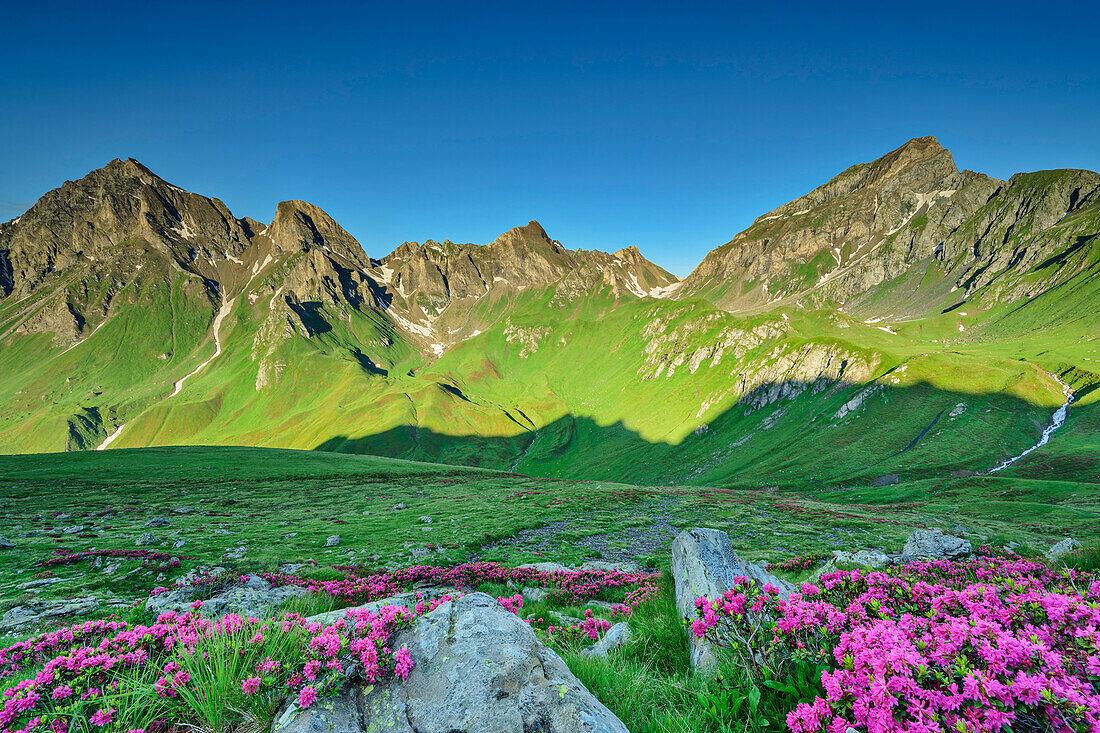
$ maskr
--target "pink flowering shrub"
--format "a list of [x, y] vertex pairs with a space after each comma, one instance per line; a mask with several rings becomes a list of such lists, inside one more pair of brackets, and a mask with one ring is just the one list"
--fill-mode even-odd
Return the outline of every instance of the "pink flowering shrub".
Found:
[[376, 613], [356, 609], [332, 624], [309, 623], [290, 613], [279, 621], [229, 615], [212, 622], [192, 611], [186, 614], [164, 613], [153, 625], [129, 627], [122, 621], [91, 621], [44, 634], [0, 650], [0, 680], [19, 680], [4, 690], [0, 701], [0, 730], [11, 733], [51, 728], [66, 730], [70, 720], [86, 719], [101, 727], [116, 721], [121, 729], [144, 728], [158, 720], [165, 724], [211, 722], [218, 716], [233, 715], [232, 708], [265, 692], [284, 695], [297, 689], [303, 706], [343, 682], [345, 665], [355, 662], [364, 681], [377, 682], [393, 674], [406, 678], [414, 663], [406, 648], [391, 651], [387, 644], [395, 631], [412, 623], [416, 615], [404, 607], [384, 606]]
[[1007, 730], [1100, 731], [1100, 582], [1092, 576], [985, 550], [974, 562], [917, 562], [887, 572], [841, 571], [824, 575], [816, 585], [807, 583], [784, 601], [771, 588], [760, 589], [743, 577], [720, 598], [696, 600], [698, 617], [691, 626], [694, 634], [732, 651], [757, 680], [797, 662], [828, 663], [832, 668], [820, 674], [825, 694], [795, 707], [787, 716], [787, 727], [795, 732], [824, 731], [844, 733], [850, 726], [867, 733], [946, 731], [980, 733]]
[[87, 558], [96, 557], [106, 557], [126, 559], [139, 559], [147, 566], [157, 566], [165, 569], [179, 567], [182, 560], [197, 560], [198, 558], [187, 555], [177, 555], [142, 549], [113, 549], [91, 550], [73, 553], [63, 549], [54, 550], [54, 555], [36, 564], [45, 567], [76, 564]]
[[[28, 733], [35, 730], [66, 731], [72, 720], [101, 721], [101, 728], [137, 732], [181, 725], [220, 729], [229, 728], [241, 709], [268, 709], [272, 696], [296, 695], [303, 708], [342, 684], [350, 663], [363, 681], [378, 682], [391, 676], [406, 679], [415, 663], [407, 648], [391, 649], [388, 644], [394, 632], [414, 622], [415, 618], [463, 595], [455, 592], [430, 601], [420, 599], [413, 611], [399, 606], [384, 606], [376, 613], [352, 609], [331, 625], [311, 624], [295, 613], [278, 620], [246, 618], [231, 614], [212, 622], [198, 614], [202, 601], [193, 602], [190, 613], [163, 613], [154, 624], [131, 626], [119, 620], [92, 621], [49, 632], [0, 650], [0, 722], [2, 733]], [[617, 593], [627, 601], [616, 606], [616, 612], [628, 615], [655, 592], [658, 576], [593, 570], [542, 572], [529, 568], [509, 568], [489, 563], [473, 563], [451, 568], [423, 566], [374, 575], [358, 575], [355, 568], [339, 568], [345, 577], [335, 580], [319, 580], [283, 574], [261, 574], [274, 585], [295, 585], [351, 603], [376, 600], [425, 583], [471, 588], [487, 582], [542, 586], [560, 602], [580, 603], [606, 593]], [[560, 644], [589, 643], [611, 624], [587, 611], [585, 620], [543, 638]], [[43, 564], [65, 564], [92, 555], [163, 560], [144, 551], [93, 551], [80, 555], [61, 555]], [[246, 580], [247, 576], [208, 573], [193, 580], [193, 585], [214, 588]], [[522, 594], [499, 598], [501, 605], [518, 615], [523, 608]], [[173, 588], [157, 588], [153, 596]]]
[[774, 566], [781, 570], [789, 572], [796, 572], [815, 567], [824, 561], [830, 554], [822, 552], [813, 552], [796, 556]]

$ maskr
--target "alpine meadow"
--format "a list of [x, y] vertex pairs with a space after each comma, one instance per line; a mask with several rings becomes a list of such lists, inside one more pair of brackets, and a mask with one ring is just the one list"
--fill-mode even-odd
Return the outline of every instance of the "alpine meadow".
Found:
[[934, 137], [920, 137], [850, 168], [758, 218], [679, 279], [630, 245], [612, 253], [571, 248], [534, 220], [483, 244], [408, 241], [378, 260], [317, 205], [279, 202], [269, 223], [235, 216], [221, 200], [175, 187], [135, 159], [117, 160], [50, 191], [0, 229], [0, 721], [4, 733], [39, 731], [367, 732], [856, 731], [1100, 731], [1100, 174], [1072, 169], [1019, 173], [1005, 180], [962, 169]]

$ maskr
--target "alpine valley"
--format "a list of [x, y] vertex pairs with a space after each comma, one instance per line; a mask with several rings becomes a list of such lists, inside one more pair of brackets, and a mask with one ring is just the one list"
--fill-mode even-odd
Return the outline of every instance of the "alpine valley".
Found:
[[643, 485], [745, 485], [827, 489], [974, 477], [1009, 464], [1021, 479], [1100, 481], [1100, 175], [1080, 169], [1020, 173], [1005, 181], [957, 168], [949, 151], [929, 136], [846, 170], [803, 196], [763, 214], [680, 281], [630, 246], [613, 253], [569, 249], [532, 220], [485, 245], [409, 241], [379, 260], [367, 256], [356, 240], [320, 208], [301, 201], [280, 202], [270, 223], [236, 218], [220, 200], [180, 190], [134, 160], [118, 160], [45, 194], [27, 213], [0, 226], [0, 453], [32, 453], [179, 445], [243, 445], [359, 453], [504, 470], [531, 476], [619, 481]]

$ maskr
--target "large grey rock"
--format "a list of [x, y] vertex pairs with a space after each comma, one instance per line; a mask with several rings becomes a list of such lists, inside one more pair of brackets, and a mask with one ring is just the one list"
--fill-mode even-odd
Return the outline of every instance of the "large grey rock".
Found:
[[632, 633], [628, 622], [619, 622], [610, 627], [603, 637], [599, 639], [597, 643], [581, 651], [582, 656], [606, 657], [611, 650], [629, 643], [632, 638]]
[[972, 547], [970, 542], [961, 538], [945, 534], [938, 528], [931, 529], [920, 529], [913, 532], [906, 541], [903, 551], [903, 560], [924, 560], [959, 559], [971, 554]]
[[0, 535], [0, 549], [12, 549], [16, 547], [15, 543], [10, 540], [4, 536]]
[[[694, 599], [701, 596], [714, 597], [721, 595], [734, 584], [734, 578], [742, 576], [755, 581], [761, 586], [770, 583], [779, 589], [781, 597], [785, 598], [796, 589], [794, 585], [775, 577], [755, 564], [742, 560], [734, 551], [728, 535], [724, 531], [702, 528], [695, 528], [681, 532], [673, 541], [671, 569], [675, 584], [676, 605], [681, 617], [693, 620], [697, 615]], [[717, 659], [708, 641], [692, 637], [691, 663], [698, 669], [711, 670], [717, 665]]]
[[846, 570], [854, 568], [861, 568], [873, 570], [879, 570], [891, 564], [893, 560], [889, 555], [877, 550], [860, 550], [856, 551], [833, 551], [832, 556], [811, 577], [815, 582], [824, 575], [841, 570]]
[[156, 517], [146, 522], [144, 526], [147, 528], [170, 526], [170, 520], [165, 517]]
[[190, 610], [191, 603], [196, 600], [203, 600], [199, 613], [205, 617], [214, 619], [230, 614], [263, 618], [269, 616], [285, 601], [307, 594], [306, 589], [295, 586], [283, 586], [276, 588], [258, 576], [252, 576], [248, 581], [231, 585], [206, 598], [212, 587], [201, 585], [186, 585], [148, 599], [144, 608], [158, 615], [170, 611], [185, 613]]
[[135, 541], [135, 545], [140, 547], [144, 546], [156, 545], [159, 541], [157, 537], [151, 533], [145, 532], [140, 535]]
[[1082, 544], [1073, 538], [1065, 538], [1052, 546], [1046, 553], [1048, 560], [1056, 560], [1080, 548]]
[[246, 556], [248, 547], [244, 546], [237, 546], [239, 547], [229, 549], [223, 554], [223, 558], [232, 561], [238, 561], [243, 560]]
[[99, 607], [99, 599], [94, 596], [84, 596], [70, 599], [46, 600], [37, 600], [9, 609], [0, 620], [0, 630], [11, 630], [23, 626], [54, 620], [65, 619], [85, 615], [96, 611]]
[[549, 573], [565, 571], [569, 571], [572, 569], [560, 563], [552, 562], [542, 562], [538, 563], [529, 563], [516, 566], [519, 568], [528, 568], [536, 570], [540, 572], [549, 572]]
[[326, 547], [330, 547], [339, 546], [341, 538], [340, 535], [332, 535], [327, 538], [325, 544]]
[[323, 699], [303, 711], [292, 695], [278, 713], [271, 729], [275, 733], [301, 733], [386, 731], [390, 733], [452, 733], [456, 731], [486, 733], [627, 733], [627, 728], [578, 681], [558, 656], [539, 641], [530, 627], [488, 595], [475, 593], [445, 604], [419, 619], [415, 625], [396, 634], [389, 644], [393, 650], [407, 645], [415, 664], [406, 682], [394, 679], [372, 685], [349, 684], [335, 697]]

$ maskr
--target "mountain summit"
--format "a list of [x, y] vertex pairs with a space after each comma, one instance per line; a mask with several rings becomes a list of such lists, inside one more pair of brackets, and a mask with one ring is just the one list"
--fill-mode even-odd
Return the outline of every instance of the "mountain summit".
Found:
[[[1052, 171], [1014, 176], [1008, 183], [969, 171], [958, 171], [951, 156], [933, 137], [916, 138], [874, 161], [852, 167], [802, 197], [766, 213], [727, 244], [711, 252], [685, 280], [680, 296], [703, 296], [730, 310], [760, 310], [782, 302], [838, 307], [871, 315], [917, 316], [951, 304], [995, 282], [1002, 297], [1015, 300], [1042, 292], [1057, 280], [1025, 282], [1025, 274], [1038, 263], [1070, 245], [1081, 232], [1071, 226], [1055, 232], [1050, 227], [1097, 202], [1100, 176], [1089, 171]], [[880, 296], [885, 285], [894, 292], [885, 300]], [[1085, 222], [1082, 232], [1090, 232], [1091, 223]], [[1020, 236], [1012, 248], [1005, 245]]]

